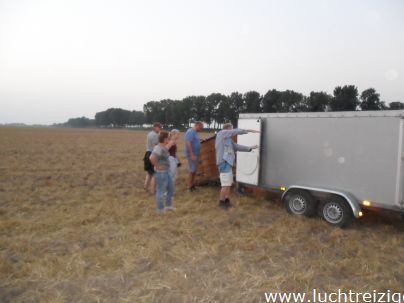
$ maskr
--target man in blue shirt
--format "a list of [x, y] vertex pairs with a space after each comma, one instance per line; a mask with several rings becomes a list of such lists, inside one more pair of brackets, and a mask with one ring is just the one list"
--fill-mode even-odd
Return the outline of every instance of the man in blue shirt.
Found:
[[235, 163], [235, 151], [250, 152], [254, 149], [258, 148], [258, 145], [250, 146], [245, 146], [237, 144], [233, 142], [232, 137], [238, 135], [246, 134], [249, 132], [255, 133], [259, 133], [259, 131], [252, 130], [234, 129], [231, 123], [227, 123], [223, 125], [223, 129], [217, 133], [215, 144], [216, 154], [216, 162], [220, 174], [221, 188], [219, 199], [219, 207], [226, 209], [230, 208], [232, 206], [229, 199], [232, 185], [233, 181], [233, 175], [232, 170]]
[[189, 172], [188, 176], [187, 185], [188, 191], [192, 192], [196, 189], [194, 183], [197, 170], [199, 162], [200, 152], [200, 138], [198, 133], [203, 129], [203, 122], [197, 121], [192, 128], [188, 129], [185, 135], [185, 155], [188, 161], [188, 172]]

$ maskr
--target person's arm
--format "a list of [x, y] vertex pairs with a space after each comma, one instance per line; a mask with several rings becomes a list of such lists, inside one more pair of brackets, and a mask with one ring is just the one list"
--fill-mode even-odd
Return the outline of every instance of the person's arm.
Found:
[[189, 155], [193, 161], [195, 161], [197, 160], [197, 156], [193, 154], [192, 141], [194, 138], [194, 134], [190, 132], [187, 132], [185, 138], [185, 145]]
[[171, 154], [172, 154], [173, 158], [174, 156], [177, 161], [177, 166], [180, 167], [181, 165], [181, 163], [179, 157], [177, 155], [177, 146], [178, 145], [174, 144], [171, 149], [170, 155]]
[[233, 147], [235, 151], [246, 152], [250, 152], [254, 149], [258, 148], [258, 145], [248, 146], [240, 145], [236, 143], [232, 142], [233, 143]]
[[223, 130], [221, 131], [223, 138], [230, 138], [237, 135], [241, 135], [249, 133], [259, 133], [259, 131], [248, 129], [232, 129], [230, 130]]
[[158, 135], [157, 138], [156, 137], [154, 141], [156, 142], [153, 142], [153, 148], [159, 144]]
[[152, 153], [149, 158], [150, 161], [153, 165], [154, 166], [158, 165], [157, 164], [157, 157], [155, 153]]
[[191, 141], [188, 141], [187, 139], [186, 143], [186, 147], [192, 160], [194, 161], [198, 160], [197, 159], [196, 155], [194, 155], [192, 149], [192, 145]]
[[248, 132], [248, 130], [240, 129], [233, 129], [229, 130], [224, 130], [220, 131], [221, 134], [224, 139], [233, 137], [234, 136], [238, 135], [247, 134]]
[[[240, 145], [234, 142], [232, 142], [234, 150], [236, 151], [245, 152], [250, 152], [254, 149], [258, 148], [258, 145], [248, 146]], [[245, 129], [241, 129], [241, 131], [243, 131], [244, 132], [240, 134], [253, 133], [260, 133], [260, 131], [249, 129], [243, 130]], [[240, 130], [240, 129], [234, 129], [236, 130]]]

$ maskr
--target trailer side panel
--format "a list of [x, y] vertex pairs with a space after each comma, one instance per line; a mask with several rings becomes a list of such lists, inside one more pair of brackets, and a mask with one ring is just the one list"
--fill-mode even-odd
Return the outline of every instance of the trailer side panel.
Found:
[[360, 200], [374, 201], [386, 206], [387, 208], [398, 207], [396, 195], [397, 177], [397, 160], [401, 153], [398, 148], [400, 124], [401, 119], [397, 117], [361, 117], [355, 118], [333, 117], [306, 118], [302, 117], [268, 117], [263, 119], [262, 155], [261, 184], [267, 186], [285, 186], [296, 184], [318, 187], [341, 189], [352, 193]]

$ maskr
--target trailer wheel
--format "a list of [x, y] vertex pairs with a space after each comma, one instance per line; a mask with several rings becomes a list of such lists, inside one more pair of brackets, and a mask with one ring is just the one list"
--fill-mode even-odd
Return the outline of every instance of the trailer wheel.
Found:
[[353, 213], [351, 207], [347, 203], [345, 199], [339, 196], [335, 195], [331, 195], [322, 205], [321, 211], [322, 217], [326, 222], [334, 226], [342, 227], [346, 227], [352, 222], [354, 218]]
[[303, 215], [309, 217], [314, 216], [316, 209], [316, 204], [315, 200], [311, 194], [307, 191], [298, 189], [290, 189], [286, 194], [283, 199], [283, 201], [288, 212], [297, 215]]

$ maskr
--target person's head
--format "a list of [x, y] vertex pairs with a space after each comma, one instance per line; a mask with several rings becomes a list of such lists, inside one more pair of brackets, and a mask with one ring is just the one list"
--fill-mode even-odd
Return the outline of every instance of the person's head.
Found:
[[176, 141], [178, 138], [180, 133], [179, 130], [175, 129], [173, 129], [170, 131], [169, 138], [171, 140]]
[[162, 131], [164, 130], [160, 131], [159, 136], [159, 143], [167, 144], [166, 143], [168, 142], [169, 134], [167, 131]]
[[160, 122], [154, 122], [153, 125], [153, 130], [157, 133], [159, 133], [160, 132], [162, 127]]
[[194, 125], [194, 130], [198, 132], [202, 130], [204, 125], [203, 126], [203, 122], [200, 121], [196, 121]]
[[233, 125], [230, 123], [225, 123], [223, 126], [223, 130], [229, 130], [233, 129]]

